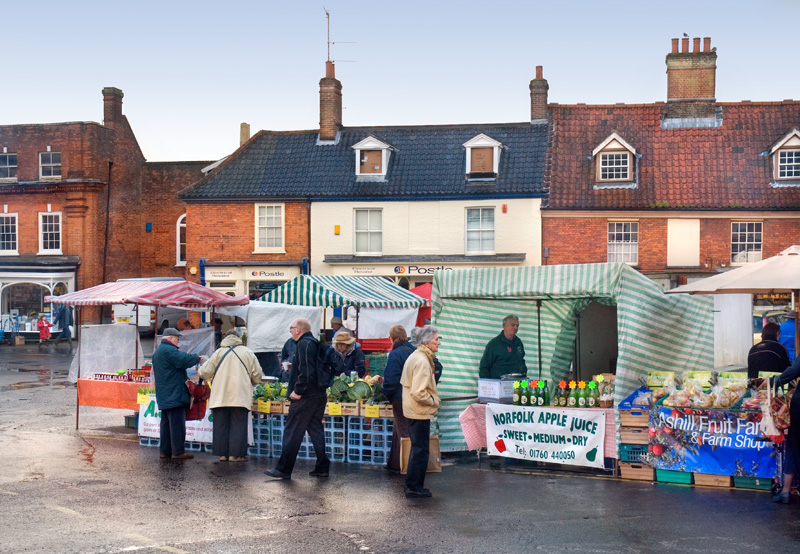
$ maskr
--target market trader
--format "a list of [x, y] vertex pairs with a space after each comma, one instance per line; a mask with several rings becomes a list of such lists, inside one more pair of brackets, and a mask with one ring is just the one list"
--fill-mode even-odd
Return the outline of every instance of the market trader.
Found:
[[490, 340], [487, 344], [479, 366], [479, 378], [499, 379], [505, 374], [520, 374], [526, 377], [527, 369], [524, 359], [525, 353], [522, 341], [517, 336], [519, 325], [519, 318], [515, 315], [508, 315], [503, 320], [503, 331], [497, 336]]
[[761, 335], [763, 340], [751, 348], [748, 354], [748, 379], [755, 379], [759, 377], [759, 371], [768, 372], [781, 373], [791, 364], [787, 350], [779, 341], [780, 333], [780, 328], [778, 324], [770, 322], [763, 326]]
[[163, 338], [152, 358], [156, 392], [156, 401], [161, 412], [160, 431], [160, 458], [185, 459], [193, 458], [193, 454], [184, 452], [185, 435], [186, 411], [190, 404], [190, 396], [186, 383], [188, 377], [186, 369], [199, 363], [206, 358], [180, 351], [178, 346], [181, 334], [176, 328], [166, 328], [163, 333]]

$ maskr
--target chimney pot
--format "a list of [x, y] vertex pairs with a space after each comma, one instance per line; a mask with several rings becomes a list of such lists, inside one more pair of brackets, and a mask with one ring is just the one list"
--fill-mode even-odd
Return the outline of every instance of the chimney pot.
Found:
[[114, 128], [116, 124], [120, 123], [122, 119], [122, 99], [124, 95], [122, 91], [115, 87], [104, 87], [102, 91], [104, 102], [104, 126]]
[[704, 37], [703, 42], [704, 42], [703, 47], [703, 52], [709, 52], [711, 47], [711, 38], [709, 37]]
[[685, 37], [681, 39], [681, 49], [682, 53], [689, 53], [689, 37]]
[[335, 78], [335, 69], [334, 64], [333, 62], [329, 60], [330, 61], [326, 61], [326, 78]]
[[542, 120], [549, 119], [548, 108], [548, 92], [549, 86], [547, 80], [543, 78], [543, 66], [536, 66], [536, 78], [530, 81], [529, 85], [531, 102], [531, 121]]
[[693, 52], [698, 53], [700, 52], [700, 47], [701, 39], [700, 37], [697, 37], [693, 38]]
[[246, 143], [250, 138], [250, 125], [244, 122], [240, 124], [240, 146]]
[[542, 79], [543, 77], [543, 66], [536, 66], [536, 79]]
[[672, 48], [671, 52], [674, 53], [679, 53], [679, 39], [677, 38], [673, 38], [672, 41]]

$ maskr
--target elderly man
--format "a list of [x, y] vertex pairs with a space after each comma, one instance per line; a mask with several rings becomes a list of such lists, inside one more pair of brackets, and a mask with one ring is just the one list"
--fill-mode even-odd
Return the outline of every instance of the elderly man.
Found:
[[315, 468], [309, 473], [313, 477], [328, 477], [330, 461], [326, 454], [324, 428], [322, 423], [326, 401], [327, 376], [322, 385], [318, 372], [320, 343], [311, 334], [311, 323], [307, 319], [297, 318], [290, 327], [290, 333], [296, 344], [288, 385], [288, 396], [291, 401], [290, 409], [286, 421], [282, 445], [282, 453], [275, 468], [264, 472], [269, 476], [281, 479], [290, 479], [304, 435], [307, 431], [314, 447], [317, 460]]
[[185, 459], [193, 458], [192, 453], [186, 453], [184, 448], [185, 434], [186, 410], [190, 404], [190, 394], [185, 383], [188, 378], [186, 369], [199, 363], [206, 358], [180, 351], [179, 344], [181, 334], [176, 328], [166, 328], [163, 333], [163, 338], [152, 358], [156, 392], [156, 401], [161, 412], [160, 433], [160, 458]]
[[353, 331], [344, 326], [342, 318], [335, 315], [331, 320], [330, 324], [333, 331], [333, 341], [340, 332], [345, 332], [350, 334], [350, 337], [354, 335]]
[[490, 340], [487, 344], [479, 366], [479, 378], [499, 379], [505, 374], [520, 374], [524, 376], [527, 374], [527, 368], [524, 360], [525, 352], [522, 341], [517, 336], [519, 325], [519, 318], [515, 315], [508, 315], [503, 320], [503, 331], [496, 337]]

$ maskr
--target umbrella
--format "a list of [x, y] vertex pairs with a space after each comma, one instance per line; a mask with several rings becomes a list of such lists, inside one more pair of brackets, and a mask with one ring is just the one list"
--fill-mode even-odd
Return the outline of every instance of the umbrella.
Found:
[[[756, 294], [793, 293], [793, 311], [798, 312], [798, 298], [800, 294], [800, 245], [793, 245], [775, 256], [704, 279], [666, 291], [668, 293], [711, 294]], [[798, 333], [798, 318], [795, 316], [795, 352], [800, 354], [800, 337]]]

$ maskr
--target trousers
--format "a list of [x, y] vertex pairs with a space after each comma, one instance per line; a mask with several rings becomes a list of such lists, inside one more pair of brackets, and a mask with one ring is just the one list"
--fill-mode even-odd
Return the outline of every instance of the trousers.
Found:
[[161, 409], [160, 434], [160, 453], [168, 456], [179, 455], [185, 453], [186, 419], [186, 407], [175, 407], [177, 408]]
[[409, 437], [411, 444], [411, 448], [406, 479], [406, 488], [415, 491], [422, 491], [424, 487], [424, 483], [427, 470], [429, 456], [430, 434], [430, 420], [425, 420], [407, 419]]
[[211, 410], [213, 415], [213, 428], [212, 432], [213, 448], [213, 454], [217, 456], [236, 457], [247, 457], [247, 446], [248, 426], [250, 418], [250, 411], [243, 407], [219, 407]]
[[304, 435], [307, 431], [314, 448], [316, 457], [315, 471], [329, 471], [330, 461], [326, 453], [323, 421], [325, 406], [327, 399], [323, 392], [316, 395], [304, 395], [298, 400], [292, 400], [285, 424], [281, 455], [275, 469], [291, 476]]

